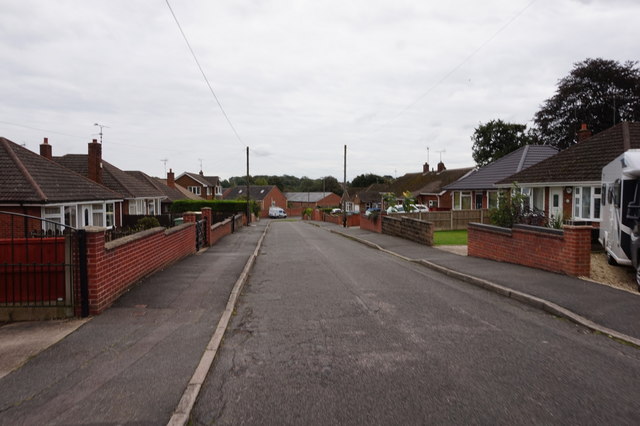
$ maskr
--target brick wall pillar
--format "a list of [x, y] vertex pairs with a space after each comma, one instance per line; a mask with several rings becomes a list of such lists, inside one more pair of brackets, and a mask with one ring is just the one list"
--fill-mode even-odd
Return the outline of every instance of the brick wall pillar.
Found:
[[213, 224], [212, 217], [212, 209], [209, 207], [203, 207], [202, 209], [201, 207], [202, 219], [206, 219], [205, 236], [206, 244], [207, 246], [211, 245], [212, 238], [211, 232], [211, 228]]
[[190, 223], [188, 222], [195, 223], [197, 220], [197, 216], [195, 212], [184, 212], [183, 215], [183, 222], [186, 223]]
[[563, 227], [565, 244], [563, 248], [567, 273], [577, 276], [590, 276], [591, 233], [592, 226], [576, 226], [566, 225]]
[[[105, 229], [101, 227], [86, 227], [87, 270], [89, 299], [89, 314], [94, 315], [99, 314], [107, 303], [106, 300], [107, 295], [104, 286], [106, 280], [109, 272], [105, 266]], [[78, 297], [80, 297], [80, 292], [78, 287]], [[80, 303], [76, 304], [79, 308]]]

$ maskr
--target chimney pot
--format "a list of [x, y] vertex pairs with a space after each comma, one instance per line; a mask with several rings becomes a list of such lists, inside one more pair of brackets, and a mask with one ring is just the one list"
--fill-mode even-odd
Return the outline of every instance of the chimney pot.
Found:
[[425, 174], [429, 172], [430, 171], [429, 169], [429, 165], [428, 163], [424, 163], [423, 168], [423, 174]]
[[444, 171], [446, 168], [443, 162], [439, 162], [437, 166], [437, 171], [440, 172]]

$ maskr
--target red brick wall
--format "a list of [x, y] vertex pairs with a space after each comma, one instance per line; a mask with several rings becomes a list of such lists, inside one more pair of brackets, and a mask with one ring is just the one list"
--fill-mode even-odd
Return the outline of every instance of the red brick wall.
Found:
[[[326, 213], [322, 213], [322, 217], [321, 220], [325, 222], [334, 223], [334, 224], [343, 225], [343, 215], [331, 215]], [[356, 226], [360, 226], [360, 216], [356, 214], [352, 215], [347, 215], [347, 227]]]
[[260, 213], [260, 217], [268, 217], [269, 209], [272, 205], [286, 209], [287, 205], [287, 200], [285, 196], [279, 189], [279, 188], [274, 186], [270, 192], [265, 196], [262, 202], [262, 209]]
[[104, 233], [104, 228], [87, 227], [87, 255], [90, 315], [99, 314], [112, 304], [117, 298], [133, 284], [145, 276], [178, 260], [195, 252], [195, 226], [189, 222], [167, 230], [163, 228], [155, 228], [105, 244]]
[[[25, 229], [29, 234], [31, 231], [42, 232], [42, 223], [40, 220], [32, 219], [27, 219], [25, 228], [25, 218], [4, 214], [0, 214], [0, 238], [21, 238], [25, 236]], [[36, 217], [41, 217], [41, 207], [8, 207], [0, 206], [0, 211], [23, 214]]]
[[290, 207], [285, 209], [286, 212], [288, 217], [293, 217], [302, 216], [302, 213], [306, 207]]
[[468, 255], [493, 260], [518, 264], [535, 268], [577, 276], [590, 276], [591, 226], [569, 226], [565, 225], [562, 231], [516, 224], [513, 229], [470, 223], [468, 229]]
[[370, 216], [361, 215], [360, 220], [360, 228], [363, 229], [368, 230], [373, 232], [382, 233], [382, 221], [383, 215], [379, 215], [374, 218]]

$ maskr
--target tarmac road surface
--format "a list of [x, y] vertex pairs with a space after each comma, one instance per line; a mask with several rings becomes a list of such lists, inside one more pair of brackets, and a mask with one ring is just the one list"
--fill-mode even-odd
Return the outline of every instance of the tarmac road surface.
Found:
[[191, 416], [192, 424], [550, 424], [638, 424], [640, 420], [640, 351], [517, 302], [464, 283], [301, 222], [273, 222], [215, 362], [205, 382]]

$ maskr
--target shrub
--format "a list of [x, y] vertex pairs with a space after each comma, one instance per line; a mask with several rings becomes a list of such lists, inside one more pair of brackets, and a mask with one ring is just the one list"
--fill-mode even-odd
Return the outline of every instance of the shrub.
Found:
[[157, 218], [156, 217], [152, 217], [146, 216], [147, 217], [140, 218], [137, 222], [137, 228], [141, 230], [145, 230], [161, 226]]

